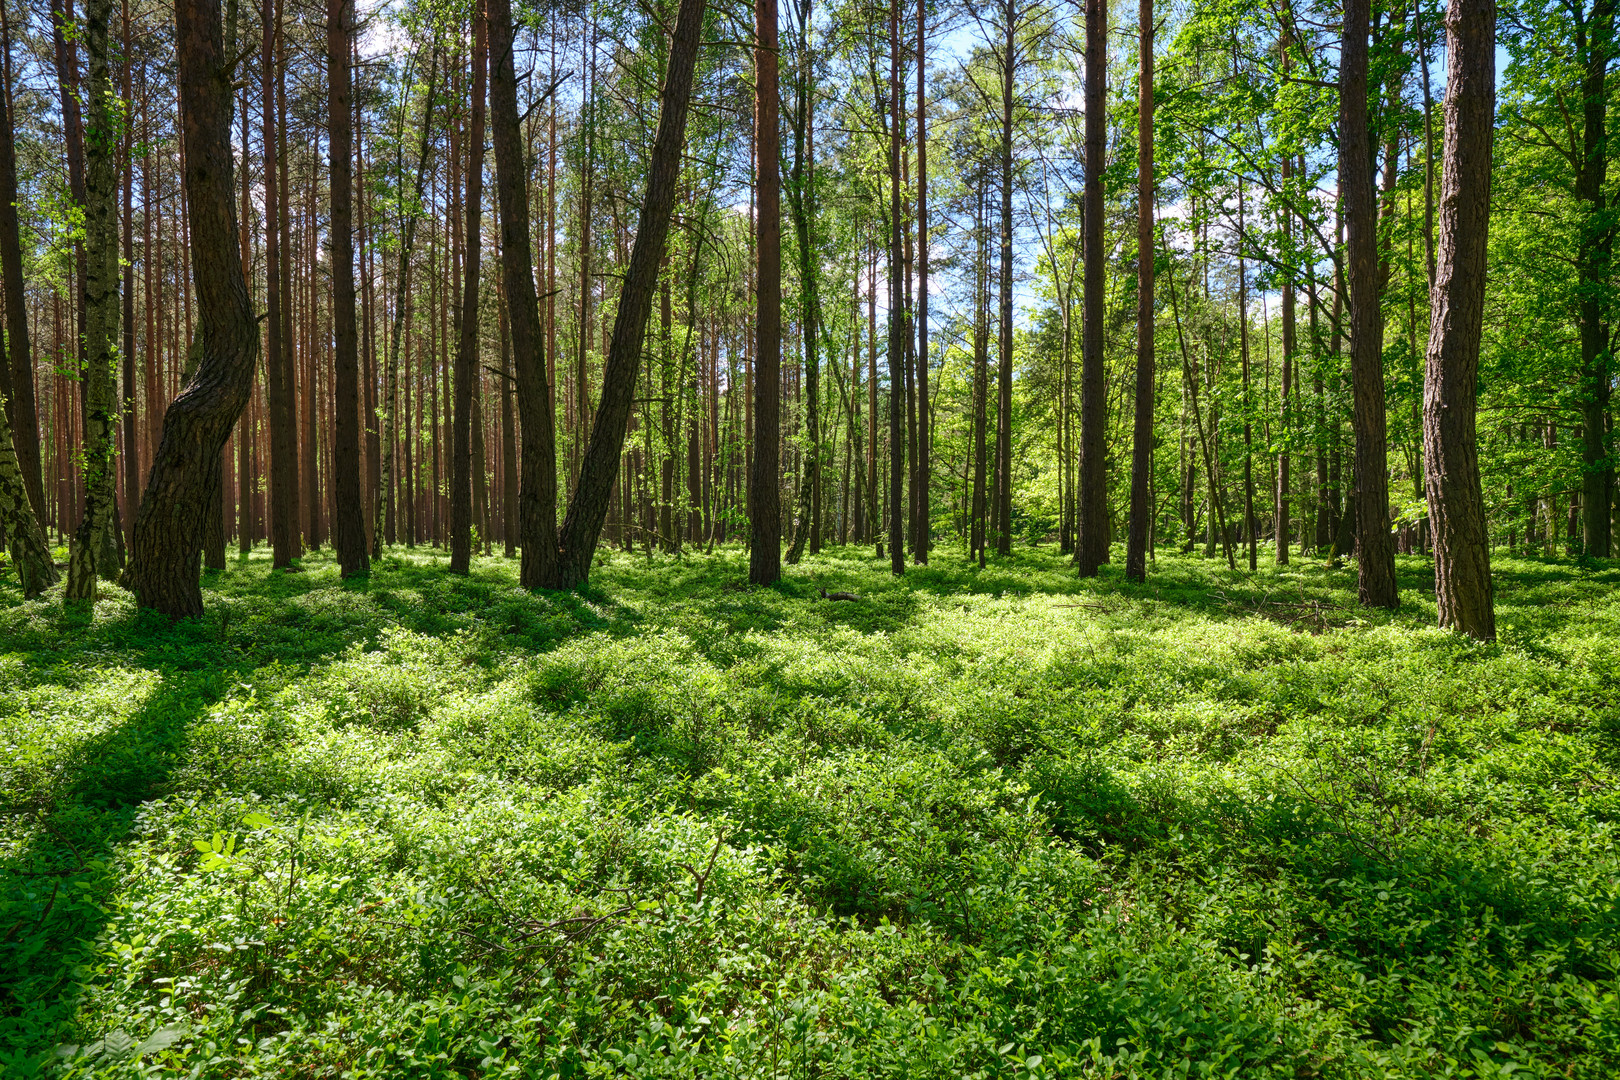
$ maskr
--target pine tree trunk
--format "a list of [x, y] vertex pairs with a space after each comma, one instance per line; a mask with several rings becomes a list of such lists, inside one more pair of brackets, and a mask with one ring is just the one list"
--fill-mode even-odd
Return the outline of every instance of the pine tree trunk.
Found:
[[[1126, 578], [1145, 582], [1148, 539], [1148, 521], [1153, 509], [1149, 490], [1155, 407], [1154, 263], [1156, 246], [1154, 238], [1153, 49], [1154, 23], [1153, 0], [1139, 0], [1138, 179], [1137, 236], [1138, 277], [1137, 352], [1129, 531], [1127, 541]], [[1245, 350], [1243, 374], [1247, 383], [1247, 356]]]
[[1362, 605], [1392, 608], [1398, 605], [1392, 545], [1389, 530], [1384, 384], [1382, 368], [1383, 317], [1380, 303], [1377, 216], [1373, 190], [1367, 90], [1370, 17], [1370, 0], [1346, 0], [1340, 70], [1340, 172], [1344, 206], [1351, 317], [1351, 373], [1356, 444], [1358, 593]]
[[83, 469], [86, 500], [84, 515], [73, 537], [65, 596], [68, 601], [94, 601], [98, 577], [115, 569], [108, 563], [104, 534], [113, 527], [116, 511], [113, 421], [115, 413], [113, 359], [120, 307], [116, 205], [116, 134], [110, 103], [109, 42], [110, 0], [91, 0], [83, 31], [89, 60], [90, 135], [84, 182], [85, 316], [82, 339], [85, 359]]
[[1106, 147], [1106, 91], [1107, 7], [1104, 0], [1086, 0], [1084, 248], [1084, 302], [1082, 337], [1081, 416], [1079, 497], [1080, 509], [1076, 558], [1080, 577], [1094, 577], [1109, 555], [1109, 529], [1105, 454], [1106, 394], [1103, 326], [1104, 312], [1104, 225], [1103, 158]]
[[235, 218], [230, 91], [218, 0], [176, 0], [176, 29], [184, 123], [186, 181], [191, 227], [192, 264], [198, 296], [197, 370], [164, 416], [163, 432], [136, 521], [127, 581], [139, 604], [173, 616], [197, 616], [203, 611], [197, 564], [206, 512], [219, 485], [219, 454], [251, 391], [260, 338], [241, 264]]
[[1434, 542], [1438, 623], [1483, 641], [1496, 639], [1489, 551], [1476, 441], [1476, 396], [1486, 276], [1495, 95], [1495, 0], [1451, 0], [1447, 21], [1444, 161], [1439, 212], [1439, 252], [1432, 300], [1423, 407], [1426, 484]]
[[460, 333], [455, 365], [451, 479], [450, 572], [464, 574], [470, 570], [472, 507], [472, 408], [479, 339], [479, 287], [487, 41], [484, 15], [475, 4], [471, 102], [467, 140], [468, 148], [465, 203], [464, 272], [459, 323]]
[[603, 376], [601, 397], [578, 484], [559, 535], [555, 577], [544, 584], [553, 588], [575, 588], [585, 583], [614, 488], [632, 406], [642, 345], [676, 197], [687, 117], [706, 0], [680, 0], [661, 96], [660, 116], [632, 251], [619, 301]]
[[334, 374], [332, 475], [333, 544], [343, 578], [369, 573], [369, 540], [365, 527], [361, 459], [359, 356], [354, 265], [353, 194], [353, 126], [350, 61], [354, 30], [354, 0], [329, 0], [327, 9], [328, 125], [330, 159], [329, 192], [331, 203], [330, 249], [332, 257]]
[[[17, 469], [33, 516], [42, 521], [47, 513], [40, 453], [40, 431], [17, 210], [17, 176], [15, 155], [10, 33], [5, 4], [0, 4], [0, 45], [3, 49], [4, 97], [0, 111], [0, 274], [4, 279], [7, 355], [0, 386], [5, 398], [5, 412], [13, 438]], [[8, 535], [16, 535], [7, 524]]]
[[774, 584], [781, 576], [779, 471], [781, 324], [780, 194], [778, 112], [778, 41], [776, 0], [755, 0], [756, 139], [758, 164], [756, 349], [754, 379], [754, 451], [750, 483], [750, 582], [760, 585]]

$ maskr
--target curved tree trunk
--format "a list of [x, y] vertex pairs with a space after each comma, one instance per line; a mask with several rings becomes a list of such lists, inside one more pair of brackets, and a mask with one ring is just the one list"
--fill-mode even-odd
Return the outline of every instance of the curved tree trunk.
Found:
[[175, 617], [200, 615], [203, 607], [197, 568], [205, 515], [220, 484], [220, 451], [249, 397], [260, 339], [241, 265], [234, 202], [234, 163], [230, 137], [231, 81], [224, 54], [219, 0], [176, 0], [176, 30], [185, 145], [185, 175], [192, 247], [192, 270], [198, 298], [195, 373], [164, 414], [162, 434], [135, 523], [131, 562], [125, 577], [139, 604]]
[[620, 298], [603, 375], [601, 397], [577, 487], [558, 537], [558, 555], [552, 579], [544, 584], [553, 588], [574, 588], [585, 583], [615, 484], [634, 395], [644, 336], [676, 196], [686, 124], [706, 0], [680, 0], [661, 97], [660, 117], [630, 261]]
[[1446, 22], [1448, 70], [1445, 97], [1445, 130], [1437, 272], [1432, 299], [1423, 406], [1426, 485], [1434, 543], [1438, 623], [1484, 641], [1495, 640], [1492, 581], [1476, 439], [1476, 398], [1486, 273], [1495, 95], [1495, 0], [1451, 0]]
[[0, 526], [9, 544], [12, 563], [17, 570], [24, 597], [32, 598], [57, 581], [58, 576], [44, 530], [28, 498], [25, 481], [14, 446], [12, 431], [4, 410], [0, 410]]
[[391, 542], [396, 534], [395, 525], [397, 510], [393, 499], [396, 448], [399, 428], [398, 414], [400, 350], [404, 336], [414, 243], [429, 163], [434, 108], [438, 91], [438, 50], [430, 48], [430, 71], [425, 99], [412, 201], [405, 209], [399, 253], [393, 312], [393, 328], [389, 336], [384, 378], [380, 476], [372, 542], [373, 557], [380, 556], [385, 539]]

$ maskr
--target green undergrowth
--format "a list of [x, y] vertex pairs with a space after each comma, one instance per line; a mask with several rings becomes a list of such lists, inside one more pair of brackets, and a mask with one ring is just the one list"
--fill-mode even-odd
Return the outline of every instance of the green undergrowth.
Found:
[[[1424, 1077], [1609, 1077], [1620, 1068], [1616, 824], [1620, 814], [1620, 574], [1613, 565], [1497, 558], [1500, 644], [1485, 646], [1433, 629], [1432, 565], [1402, 559], [1399, 611], [1358, 610], [1352, 572], [1311, 564], [1233, 575], [1213, 561], [1160, 556], [1145, 587], [1126, 584], [1117, 565], [1082, 583], [1055, 553], [1029, 550], [980, 572], [949, 551], [897, 582], [862, 549], [810, 557], [774, 589], [749, 589], [741, 551], [680, 559], [607, 556], [583, 594], [525, 594], [510, 561], [484, 558], [458, 580], [435, 553], [391, 551], [364, 583], [340, 583], [326, 555], [274, 575], [263, 551], [205, 579], [207, 617], [170, 627], [115, 588], [90, 612], [0, 593], [0, 1074], [25, 1076]], [[818, 588], [857, 592], [855, 602], [820, 601]]]

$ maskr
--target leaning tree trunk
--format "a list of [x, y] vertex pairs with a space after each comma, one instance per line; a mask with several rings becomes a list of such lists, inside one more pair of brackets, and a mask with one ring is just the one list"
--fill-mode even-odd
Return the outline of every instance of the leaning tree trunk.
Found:
[[405, 322], [415, 238], [429, 163], [434, 106], [438, 92], [438, 49], [432, 46], [430, 53], [430, 72], [424, 106], [412, 200], [405, 208], [399, 251], [392, 331], [389, 335], [383, 396], [380, 476], [376, 497], [372, 546], [373, 557], [380, 557], [386, 537], [391, 542], [395, 536], [395, 520], [398, 514], [393, 494], [395, 475], [395, 455], [399, 429], [398, 414], [400, 351], [405, 331]]
[[557, 556], [556, 491], [556, 458], [553, 408], [542, 351], [542, 327], [533, 275], [525, 150], [517, 107], [513, 25], [509, 0], [488, 0], [489, 42], [492, 59], [489, 88], [489, 105], [496, 173], [504, 289], [521, 418], [522, 449], [518, 518], [522, 547], [520, 582], [526, 588], [540, 587], [555, 578]]
[[85, 183], [86, 314], [83, 332], [85, 357], [83, 471], [85, 487], [85, 510], [72, 541], [65, 598], [70, 601], [92, 601], [96, 598], [98, 576], [114, 568], [102, 563], [107, 554], [106, 535], [116, 513], [114, 449], [114, 380], [112, 363], [120, 308], [116, 210], [116, 130], [110, 105], [109, 45], [108, 34], [112, 0], [92, 0], [87, 11], [84, 31], [89, 63], [89, 133]]
[[328, 0], [327, 19], [331, 226], [330, 230], [333, 282], [334, 403], [333, 450], [333, 544], [343, 578], [363, 575], [369, 571], [369, 549], [364, 520], [360, 454], [359, 359], [354, 272], [351, 77], [349, 60], [353, 38], [354, 0]]
[[479, 342], [479, 285], [481, 241], [483, 163], [487, 40], [485, 19], [475, 3], [472, 83], [468, 138], [469, 153], [465, 197], [466, 214], [464, 279], [459, 340], [454, 369], [454, 386], [450, 515], [450, 573], [466, 574], [470, 570], [473, 485], [472, 426], [473, 383], [477, 376], [477, 357]]
[[600, 401], [577, 487], [558, 537], [558, 554], [549, 588], [574, 588], [585, 583], [615, 484], [634, 395], [643, 340], [676, 196], [685, 130], [706, 0], [680, 0], [661, 97], [660, 117], [627, 275], [621, 293], [604, 371]]
[[1150, 490], [1150, 476], [1155, 404], [1154, 261], [1153, 34], [1153, 0], [1140, 0], [1139, 88], [1138, 93], [1138, 335], [1129, 528], [1126, 558], [1126, 577], [1132, 581], [1145, 581], [1149, 518], [1153, 512]]
[[1106, 392], [1103, 326], [1104, 310], [1104, 226], [1103, 157], [1106, 146], [1106, 91], [1107, 7], [1104, 0], [1086, 0], [1086, 40], [1084, 234], [1083, 253], [1084, 275], [1082, 344], [1080, 510], [1076, 560], [1081, 577], [1094, 577], [1109, 555], [1109, 530], [1105, 456]]
[[1445, 130], [1437, 273], [1432, 298], [1423, 405], [1426, 486], [1433, 532], [1439, 624], [1488, 642], [1495, 639], [1488, 542], [1476, 442], [1476, 399], [1486, 274], [1495, 94], [1495, 0], [1451, 0], [1446, 20], [1448, 70], [1445, 97]]
[[1383, 316], [1380, 303], [1377, 210], [1374, 200], [1367, 92], [1370, 15], [1370, 0], [1346, 0], [1340, 71], [1340, 175], [1343, 194], [1352, 329], [1351, 369], [1358, 509], [1356, 534], [1359, 598], [1362, 605], [1394, 608], [1398, 603], [1389, 521], [1384, 386], [1382, 367]]
[[249, 397], [259, 346], [259, 334], [239, 256], [231, 138], [231, 74], [224, 54], [219, 0], [176, 0], [176, 31], [193, 277], [197, 294], [196, 367], [191, 379], [165, 412], [161, 438], [135, 522], [131, 562], [124, 578], [141, 605], [175, 617], [202, 614], [198, 562], [205, 515], [220, 484], [220, 451]]
[[4, 410], [0, 408], [0, 525], [10, 545], [11, 560], [17, 570], [24, 596], [31, 599], [56, 582], [58, 577], [44, 530], [29, 500], [25, 478], [16, 453], [11, 428]]

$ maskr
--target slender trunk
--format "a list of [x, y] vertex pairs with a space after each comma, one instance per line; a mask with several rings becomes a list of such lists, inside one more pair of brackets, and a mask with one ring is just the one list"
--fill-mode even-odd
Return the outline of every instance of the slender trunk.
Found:
[[1008, 0], [1003, 11], [1005, 37], [1001, 59], [1002, 99], [1000, 161], [1001, 171], [999, 317], [998, 336], [999, 352], [996, 469], [996, 493], [991, 526], [998, 554], [1009, 554], [1011, 549], [1011, 424], [1013, 322], [1013, 240], [1012, 195], [1014, 79], [1017, 65], [1016, 8], [1013, 0]]
[[[467, 574], [470, 568], [473, 488], [472, 471], [475, 465], [472, 456], [473, 385], [476, 378], [479, 337], [479, 282], [483, 199], [482, 192], [487, 46], [487, 26], [483, 13], [476, 4], [474, 11], [471, 104], [466, 144], [468, 149], [465, 197], [464, 272], [459, 323], [460, 332], [455, 364], [451, 480], [450, 573]], [[482, 459], [475, 466], [482, 469]]]
[[919, 405], [916, 477], [919, 517], [915, 556], [916, 563], [927, 564], [931, 538], [931, 454], [932, 424], [930, 412], [929, 371], [929, 237], [926, 92], [926, 0], [917, 0], [917, 256], [918, 260], [917, 339], [917, 378]]
[[[0, 274], [4, 279], [4, 297], [7, 358], [0, 368], [0, 392], [4, 393], [6, 418], [12, 433], [17, 470], [32, 513], [42, 521], [47, 512], [40, 452], [41, 441], [17, 210], [18, 193], [14, 140], [14, 109], [10, 30], [5, 4], [0, 4], [0, 46], [3, 50], [4, 99], [0, 106]], [[18, 536], [7, 521], [7, 536]], [[49, 578], [56, 580], [53, 567]]]
[[899, 0], [889, 0], [889, 25], [891, 56], [889, 96], [889, 173], [890, 177], [889, 212], [889, 325], [888, 358], [890, 375], [889, 402], [890, 469], [888, 511], [891, 572], [898, 576], [904, 573], [904, 473], [905, 467], [904, 414], [906, 331], [901, 300], [902, 288], [903, 233], [900, 166], [900, 118], [903, 111], [900, 78]]
[[[1139, 0], [1138, 180], [1137, 234], [1138, 266], [1137, 352], [1130, 518], [1126, 559], [1126, 575], [1129, 580], [1145, 581], [1149, 517], [1153, 514], [1150, 485], [1155, 403], [1154, 271], [1155, 267], [1154, 219], [1153, 66], [1154, 0]], [[1247, 359], [1244, 353], [1244, 376], [1247, 380]]]
[[[674, 206], [705, 0], [680, 0], [662, 89], [660, 114], [640, 215], [603, 373], [601, 398], [577, 487], [559, 535], [556, 577], [546, 585], [557, 588], [575, 588], [586, 581], [617, 476], [632, 405], [643, 339]], [[769, 53], [774, 72], [774, 34]]]

